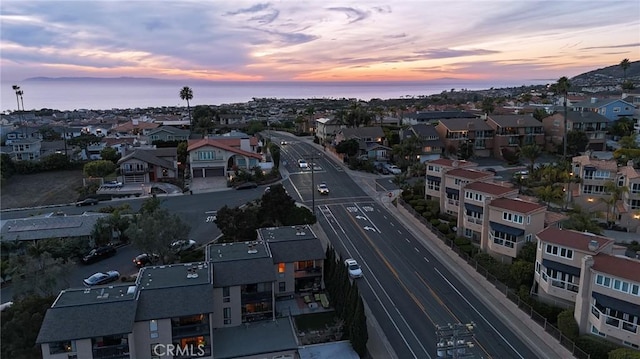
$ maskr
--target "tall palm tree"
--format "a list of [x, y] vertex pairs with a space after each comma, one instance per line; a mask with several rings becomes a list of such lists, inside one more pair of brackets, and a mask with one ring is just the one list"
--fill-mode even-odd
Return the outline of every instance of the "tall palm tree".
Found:
[[556, 204], [560, 204], [563, 202], [564, 194], [562, 186], [552, 185], [547, 185], [549, 186], [540, 187], [535, 190], [537, 197], [543, 201], [548, 207], [552, 203]]
[[190, 129], [193, 130], [193, 125], [191, 116], [190, 105], [190, 100], [193, 99], [193, 92], [191, 88], [187, 86], [186, 86], [181, 89], [180, 94], [180, 98], [187, 101], [188, 110], [190, 126]]
[[622, 199], [624, 193], [629, 191], [628, 187], [624, 186], [617, 186], [615, 182], [611, 181], [607, 181], [604, 185], [604, 192], [611, 196], [608, 198], [601, 198], [601, 201], [607, 205], [607, 223], [610, 223], [609, 218], [609, 214], [611, 211], [612, 215], [611, 222], [615, 222], [616, 214], [616, 205], [618, 200]]
[[529, 160], [530, 164], [529, 173], [532, 174], [534, 169], [535, 161], [541, 156], [542, 152], [541, 148], [537, 144], [532, 144], [523, 146], [520, 150], [520, 156]]
[[622, 68], [623, 72], [623, 82], [626, 82], [626, 74], [627, 70], [630, 66], [630, 62], [628, 58], [624, 58], [619, 65]]
[[571, 85], [567, 77], [564, 76], [559, 79], [555, 85], [555, 89], [556, 93], [562, 95], [563, 97], [564, 120], [563, 121], [563, 158], [566, 159], [567, 153], [567, 116], [568, 112], [567, 107], [567, 101], [568, 91]]
[[12, 89], [14, 90], [16, 94], [16, 98], [18, 111], [20, 111], [20, 103], [19, 99], [20, 93], [20, 87], [16, 85], [12, 85]]

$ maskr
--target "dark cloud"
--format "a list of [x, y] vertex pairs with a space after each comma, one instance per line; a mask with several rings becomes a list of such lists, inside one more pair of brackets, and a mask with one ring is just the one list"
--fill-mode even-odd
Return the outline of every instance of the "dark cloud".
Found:
[[364, 20], [369, 17], [370, 14], [366, 11], [359, 10], [351, 7], [331, 7], [326, 10], [341, 12], [345, 14], [349, 20], [349, 24]]
[[269, 3], [261, 3], [252, 6], [248, 8], [241, 9], [234, 11], [230, 11], [225, 14], [229, 15], [235, 15], [249, 13], [253, 13], [262, 11], [269, 8], [272, 5]]
[[274, 21], [278, 18], [279, 14], [279, 11], [274, 9], [268, 13], [250, 18], [251, 21], [256, 21], [261, 24], [268, 24]]
[[629, 44], [610, 45], [606, 46], [588, 47], [581, 48], [581, 50], [604, 49], [621, 48], [625, 48], [629, 47], [634, 48], [632, 47], [640, 48], [640, 43], [631, 43]]

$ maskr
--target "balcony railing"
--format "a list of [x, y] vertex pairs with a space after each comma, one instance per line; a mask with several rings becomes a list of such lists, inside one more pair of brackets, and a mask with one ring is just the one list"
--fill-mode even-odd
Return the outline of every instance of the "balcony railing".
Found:
[[273, 292], [270, 291], [266, 292], [243, 293], [241, 295], [241, 299], [242, 303], [253, 303], [265, 301], [270, 301], [272, 298], [272, 293]]
[[591, 310], [592, 314], [602, 322], [610, 326], [627, 331], [627, 332], [636, 333], [638, 332], [638, 325], [631, 322], [626, 321], [622, 319], [607, 315], [601, 311], [596, 306], [592, 305]]
[[459, 200], [448, 199], [448, 204], [455, 205], [455, 206], [459, 206]]
[[209, 323], [200, 323], [198, 324], [178, 326], [172, 326], [172, 335], [174, 338], [183, 337], [187, 337], [203, 335], [209, 335]]
[[483, 220], [479, 218], [471, 217], [466, 217], [468, 223], [472, 223], [480, 225], [482, 225]]
[[294, 273], [294, 277], [297, 278], [308, 277], [312, 277], [321, 276], [322, 274], [322, 267], [308, 267], [310, 268], [300, 269], [295, 271]]
[[118, 345], [95, 347], [93, 349], [93, 358], [98, 359], [130, 359], [129, 348], [129, 344], [120, 344]]

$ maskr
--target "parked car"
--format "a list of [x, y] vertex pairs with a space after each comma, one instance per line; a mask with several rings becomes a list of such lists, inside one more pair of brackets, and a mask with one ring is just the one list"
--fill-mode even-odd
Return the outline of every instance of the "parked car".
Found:
[[513, 178], [517, 180], [523, 180], [527, 179], [529, 175], [529, 171], [527, 170], [521, 170], [523, 171], [518, 171], [513, 174]]
[[83, 280], [84, 285], [88, 287], [106, 284], [118, 280], [120, 277], [120, 272], [113, 270], [105, 272], [98, 272]]
[[123, 186], [122, 182], [114, 181], [106, 181], [108, 182], [104, 182], [102, 186], [104, 188], [120, 188]]
[[395, 165], [390, 164], [386, 164], [385, 167], [390, 173], [395, 175], [400, 174], [401, 174], [401, 169]]
[[329, 193], [329, 189], [325, 182], [321, 182], [317, 187], [318, 192], [322, 195], [328, 195]]
[[362, 270], [361, 269], [356, 260], [349, 258], [350, 259], [346, 259], [344, 263], [348, 270], [349, 276], [352, 278], [359, 278], [363, 276]]
[[159, 259], [159, 256], [156, 254], [150, 254], [144, 253], [137, 256], [133, 259], [133, 263], [137, 266], [135, 267], [141, 268], [148, 265], [152, 265], [156, 263]]
[[237, 190], [248, 189], [256, 188], [257, 186], [258, 185], [254, 182], [245, 182], [235, 186], [236, 191]]
[[308, 162], [302, 159], [299, 159], [298, 162], [299, 168], [304, 170], [309, 169], [309, 166]]
[[99, 202], [99, 200], [94, 198], [86, 198], [86, 199], [76, 202], [76, 206], [80, 207], [81, 206], [88, 206], [97, 205]]
[[179, 240], [172, 243], [171, 246], [172, 250], [176, 253], [179, 253], [183, 251], [196, 249], [195, 248], [197, 244], [196, 241], [189, 239], [191, 240]]
[[96, 262], [106, 258], [114, 256], [116, 253], [116, 249], [111, 246], [105, 246], [103, 247], [95, 248], [82, 258], [82, 262], [85, 264], [88, 264]]

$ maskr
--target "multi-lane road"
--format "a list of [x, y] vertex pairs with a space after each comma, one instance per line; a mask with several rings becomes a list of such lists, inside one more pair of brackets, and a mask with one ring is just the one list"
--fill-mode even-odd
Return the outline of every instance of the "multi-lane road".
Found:
[[[430, 252], [420, 239], [416, 237], [377, 201], [369, 195], [378, 188], [381, 197], [392, 187], [383, 188], [389, 183], [388, 178], [376, 182], [372, 180], [355, 182], [331, 157], [327, 156], [310, 143], [289, 141], [282, 151], [291, 185], [304, 203], [310, 206], [314, 201], [320, 225], [343, 258], [353, 257], [363, 266], [364, 277], [358, 280], [359, 289], [398, 357], [403, 358], [437, 358], [437, 346], [436, 325], [463, 323], [475, 323], [474, 337], [465, 339], [461, 332], [459, 339], [473, 343], [473, 348], [467, 349], [467, 353], [472, 352], [476, 358], [528, 358], [539, 357], [514, 332], [510, 326], [519, 323], [504, 323], [479, 300], [472, 291], [463, 285], [455, 268], [444, 264]], [[314, 172], [297, 168], [297, 158], [317, 157]], [[313, 195], [312, 183], [326, 182], [330, 189], [329, 196]]]

